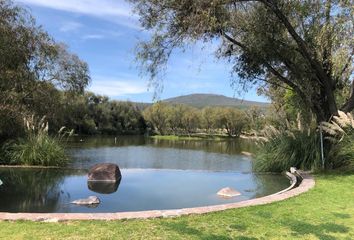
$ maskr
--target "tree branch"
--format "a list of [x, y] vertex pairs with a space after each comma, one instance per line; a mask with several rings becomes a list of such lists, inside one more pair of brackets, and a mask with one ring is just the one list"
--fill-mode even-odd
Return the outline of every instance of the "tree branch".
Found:
[[[285, 77], [275, 69], [266, 61], [264, 61], [264, 64], [267, 69], [275, 76], [281, 81], [286, 84], [296, 92], [303, 100], [307, 104], [308, 104], [312, 101], [308, 101], [308, 99], [304, 92], [301, 90], [299, 86], [298, 86], [293, 82]], [[219, 33], [229, 41], [234, 44], [242, 48], [245, 52], [249, 52], [249, 51], [246, 45], [243, 44], [222, 31]]]
[[338, 112], [336, 102], [333, 91], [334, 83], [332, 79], [326, 72], [321, 63], [316, 59], [304, 40], [298, 35], [295, 29], [292, 25], [288, 19], [284, 14], [279, 8], [277, 4], [274, 0], [259, 0], [263, 3], [270, 9], [273, 11], [273, 12], [283, 24], [298, 46], [300, 53], [309, 63], [319, 81], [323, 82], [323, 88], [326, 95], [327, 100], [329, 104], [328, 105], [331, 114], [337, 114]]
[[288, 90], [293, 90], [292, 88], [288, 87], [272, 82], [271, 82], [266, 79], [255, 77], [256, 80], [257, 78], [257, 80], [265, 82], [271, 85], [272, 85]]

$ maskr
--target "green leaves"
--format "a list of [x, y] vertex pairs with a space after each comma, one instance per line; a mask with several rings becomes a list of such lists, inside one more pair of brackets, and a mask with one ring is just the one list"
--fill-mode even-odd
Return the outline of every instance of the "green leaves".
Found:
[[[58, 88], [77, 93], [82, 93], [85, 87], [89, 84], [90, 80], [88, 65], [77, 56], [69, 52], [67, 47], [54, 41], [50, 35], [40, 26], [36, 22], [30, 13], [25, 9], [9, 0], [0, 1], [0, 117], [0, 140], [6, 139], [10, 136], [15, 137], [21, 133], [20, 124], [17, 124], [24, 116], [34, 114], [41, 115], [46, 115], [52, 120], [57, 107]], [[7, 120], [17, 123], [15, 124], [11, 123]]]
[[[149, 75], [154, 86], [161, 88], [161, 81], [169, 58], [173, 50], [183, 48], [190, 44], [215, 41], [221, 42], [220, 47], [216, 52], [218, 57], [227, 59], [233, 66], [229, 71], [238, 77], [232, 78], [233, 84], [239, 84], [246, 88], [254, 84], [265, 89], [277, 86], [285, 87], [292, 90], [301, 103], [296, 105], [299, 111], [304, 106], [317, 116], [318, 122], [328, 119], [335, 114], [339, 107], [334, 95], [343, 96], [339, 104], [347, 103], [349, 95], [348, 90], [353, 69], [351, 56], [353, 52], [353, 7], [348, 1], [229, 1], [213, 0], [209, 1], [199, 0], [130, 0], [135, 6], [143, 27], [153, 31], [151, 39], [138, 45], [137, 58], [144, 73]], [[346, 105], [346, 112], [354, 108], [354, 94], [350, 106]]]

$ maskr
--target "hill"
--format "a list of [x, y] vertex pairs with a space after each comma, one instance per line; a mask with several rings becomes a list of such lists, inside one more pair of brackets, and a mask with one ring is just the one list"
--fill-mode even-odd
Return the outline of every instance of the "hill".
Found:
[[270, 104], [268, 103], [267, 103], [252, 101], [243, 100], [235, 98], [227, 97], [222, 95], [210, 94], [189, 94], [191, 95], [187, 95], [166, 99], [162, 101], [164, 102], [178, 104], [184, 104], [192, 106], [199, 108], [202, 108], [208, 106], [215, 106], [232, 107], [241, 108], [241, 109], [250, 107], [251, 106], [266, 107]]

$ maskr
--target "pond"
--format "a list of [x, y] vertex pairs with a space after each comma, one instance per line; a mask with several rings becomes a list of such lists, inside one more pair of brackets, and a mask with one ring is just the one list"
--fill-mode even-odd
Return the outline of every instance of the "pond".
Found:
[[[71, 142], [70, 152], [72, 159], [68, 170], [48, 169], [26, 169], [0, 168], [0, 177], [4, 183], [0, 188], [0, 212], [114, 212], [185, 208], [236, 202], [272, 194], [285, 188], [289, 185], [289, 180], [281, 175], [274, 175], [256, 174], [252, 172], [252, 158], [241, 155], [241, 151], [252, 151], [254, 145], [251, 141], [238, 140], [210, 141], [212, 140], [177, 141], [159, 140], [141, 137], [118, 137], [116, 143], [113, 137], [107, 138], [82, 138]], [[116, 163], [121, 167], [122, 179], [118, 184], [87, 184], [87, 171], [93, 165], [104, 162]], [[98, 196], [102, 203], [93, 207], [78, 206], [69, 203], [77, 199], [86, 198], [90, 196]], [[239, 191], [242, 195], [229, 199], [221, 198], [216, 193], [223, 187], [230, 187]]]

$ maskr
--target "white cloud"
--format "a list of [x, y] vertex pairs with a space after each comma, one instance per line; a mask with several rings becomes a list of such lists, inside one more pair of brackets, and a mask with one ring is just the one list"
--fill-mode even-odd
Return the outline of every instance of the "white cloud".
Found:
[[83, 26], [81, 23], [77, 22], [64, 22], [62, 26], [61, 26], [59, 30], [62, 32], [69, 32], [77, 30]]
[[94, 40], [101, 39], [105, 38], [105, 36], [100, 34], [91, 34], [87, 35], [84, 35], [82, 38], [82, 39], [87, 40]]
[[121, 36], [124, 34], [121, 32], [116, 31], [102, 30], [97, 30], [98, 33], [88, 34], [82, 36], [81, 39], [86, 40], [96, 40], [112, 38], [116, 38]]
[[122, 79], [121, 78], [103, 77], [99, 76], [101, 77], [93, 77], [93, 81], [91, 87], [90, 85], [89, 91], [91, 91], [98, 94], [105, 95], [112, 97], [125, 96], [131, 94], [138, 94], [145, 93], [147, 92], [147, 88], [146, 84], [142, 81]]
[[89, 15], [102, 18], [109, 21], [122, 25], [133, 28], [139, 28], [137, 21], [136, 16], [133, 15], [131, 7], [123, 0], [78, 0], [72, 1], [74, 0], [19, 0], [19, 2], [26, 4], [39, 6], [59, 10], [82, 14]]

